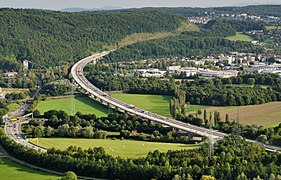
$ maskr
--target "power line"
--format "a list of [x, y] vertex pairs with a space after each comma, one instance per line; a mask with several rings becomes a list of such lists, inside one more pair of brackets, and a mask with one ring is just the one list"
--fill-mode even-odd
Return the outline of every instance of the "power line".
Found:
[[75, 89], [76, 89], [74, 84], [71, 84], [71, 116], [74, 116], [75, 112], [75, 95], [74, 92], [75, 94]]
[[26, 69], [24, 69], [23, 74], [23, 88], [26, 88], [27, 86], [27, 77], [26, 79], [27, 74]]
[[[111, 97], [111, 82], [110, 80], [108, 87], [109, 92], [108, 90], [108, 93], [110, 99]], [[109, 114], [113, 113], [111, 112], [110, 103], [108, 106], [108, 114]]]
[[11, 78], [8, 74], [8, 85], [7, 83], [8, 88], [12, 88]]

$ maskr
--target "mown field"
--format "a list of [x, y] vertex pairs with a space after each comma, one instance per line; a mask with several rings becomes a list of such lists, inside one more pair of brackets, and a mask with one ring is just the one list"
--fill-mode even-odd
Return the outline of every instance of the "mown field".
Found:
[[[115, 139], [117, 140], [105, 139], [84, 139], [78, 138], [80, 139], [68, 138], [39, 138], [38, 145], [44, 147], [49, 148], [54, 147], [62, 150], [72, 145], [86, 149], [90, 147], [103, 147], [107, 153], [113, 156], [127, 157], [130, 158], [145, 157], [149, 151], [153, 151], [157, 149], [162, 152], [166, 152], [169, 150], [174, 150], [191, 149], [199, 147], [199, 145], [176, 144], [172, 143], [145, 142], [143, 141], [123, 140]], [[34, 138], [34, 143], [36, 143]]]
[[269, 30], [278, 29], [276, 28], [281, 29], [281, 27], [279, 26], [266, 26], [266, 29]]
[[[97, 102], [93, 100], [88, 97], [76, 97], [75, 100], [75, 112], [77, 112], [79, 111], [86, 114], [94, 114], [98, 117], [107, 116], [108, 111], [107, 107], [104, 106]], [[65, 98], [61, 99], [50, 99], [45, 101], [41, 101], [37, 107], [36, 109], [40, 111], [41, 114], [49, 110], [57, 109], [55, 110], [62, 110], [68, 113], [69, 115], [71, 112], [71, 98]]]
[[269, 103], [260, 105], [244, 106], [232, 106], [222, 107], [210, 106], [206, 108], [203, 107], [205, 106], [197, 105], [190, 105], [194, 107], [194, 111], [189, 113], [195, 114], [195, 113], [198, 109], [202, 109], [202, 112], [205, 108], [207, 111], [207, 113], [216, 111], [220, 112], [221, 116], [221, 117], [224, 121], [225, 119], [226, 114], [229, 114], [229, 118], [232, 119], [236, 119], [237, 115], [238, 112], [239, 114], [239, 120], [242, 124], [246, 124], [250, 125], [255, 124], [268, 127], [269, 126], [273, 126], [278, 125], [281, 121], [281, 102], [273, 102]]
[[12, 161], [5, 157], [1, 157], [0, 160], [0, 179], [3, 180], [18, 180], [16, 179], [25, 180], [44, 180], [59, 179], [59, 176], [54, 175], [31, 169], [31, 168], [26, 167], [18, 164]]
[[252, 39], [250, 36], [242, 34], [241, 32], [237, 32], [235, 36], [229, 36], [225, 38], [231, 41], [245, 41], [249, 42], [253, 40]]
[[130, 94], [117, 93], [113, 93], [112, 96], [114, 97], [130, 104], [132, 104], [138, 107], [146, 110], [155, 113], [168, 117], [170, 117], [169, 102], [172, 97], [170, 96], [158, 95]]
[[8, 111], [13, 111], [19, 108], [20, 106], [20, 104], [16, 103], [12, 103], [10, 104], [6, 107], [10, 110]]

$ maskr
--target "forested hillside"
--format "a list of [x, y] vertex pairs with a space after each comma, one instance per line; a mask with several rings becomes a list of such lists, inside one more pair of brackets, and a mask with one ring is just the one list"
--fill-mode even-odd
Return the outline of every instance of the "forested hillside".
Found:
[[53, 66], [62, 64], [64, 62], [72, 62], [81, 58], [89, 55], [94, 51], [102, 51], [106, 45], [116, 44], [122, 39], [128, 35], [135, 33], [148, 32], [161, 32], [174, 31], [180, 25], [182, 18], [176, 15], [154, 12], [145, 13], [139, 12], [121, 13], [123, 12], [93, 12], [71, 13], [37, 10], [9, 9], [0, 9], [0, 56], [16, 56], [17, 60], [29, 59], [30, 61], [39, 62], [44, 65]]
[[103, 59], [108, 62], [125, 61], [129, 61], [137, 59], [142, 59], [151, 58], [172, 56], [177, 57], [191, 57], [212, 55], [216, 54], [227, 53], [233, 51], [260, 53], [263, 51], [262, 48], [254, 46], [250, 42], [236, 41], [236, 42], [225, 39], [224, 37], [234, 35], [239, 31], [258, 30], [262, 30], [266, 27], [261, 23], [249, 21], [236, 21], [216, 20], [211, 21], [205, 26], [203, 31], [197, 32], [185, 32], [179, 35], [161, 39], [148, 41], [144, 42], [139, 42], [122, 48], [109, 54], [108, 56]]

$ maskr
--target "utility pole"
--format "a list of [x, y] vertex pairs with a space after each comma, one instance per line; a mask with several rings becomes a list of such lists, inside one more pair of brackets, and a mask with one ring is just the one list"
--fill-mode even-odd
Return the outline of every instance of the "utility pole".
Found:
[[115, 72], [117, 75], [118, 69], [118, 62], [116, 62], [115, 65]]
[[[111, 80], [110, 80], [108, 88], [109, 88], [108, 91], [109, 98], [111, 98]], [[108, 106], [108, 114], [112, 114], [111, 113], [110, 103]]]
[[26, 88], [26, 83], [27, 85], [26, 81], [27, 77], [26, 79], [27, 73], [25, 69], [24, 68], [23, 75], [23, 88]]
[[8, 74], [8, 85], [7, 83], [8, 88], [12, 88], [11, 78]]
[[71, 84], [71, 116], [74, 116], [75, 112], [75, 95], [74, 92], [75, 94], [75, 89], [76, 89], [74, 84]]

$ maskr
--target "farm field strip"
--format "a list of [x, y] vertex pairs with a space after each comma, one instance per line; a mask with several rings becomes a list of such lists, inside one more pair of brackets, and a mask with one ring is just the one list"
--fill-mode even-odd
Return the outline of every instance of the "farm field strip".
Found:
[[[88, 97], [75, 97], [75, 113], [79, 111], [85, 114], [94, 114], [98, 117], [107, 116], [108, 112], [108, 111], [107, 107], [93, 100]], [[62, 110], [70, 114], [71, 110], [71, 98], [64, 98], [62, 99], [52, 99], [40, 102], [36, 109], [42, 114], [47, 111], [50, 110]]]
[[250, 36], [242, 34], [241, 32], [237, 32], [235, 36], [229, 36], [225, 38], [231, 41], [245, 41], [249, 42], [253, 40], [252, 39]]
[[[86, 139], [78, 138], [80, 139], [70, 138], [39, 138], [38, 145], [47, 148], [52, 148], [52, 147], [63, 150], [72, 145], [73, 146], [81, 147], [85, 149], [96, 147], [103, 147], [107, 153], [113, 156], [117, 156], [131, 158], [145, 157], [149, 151], [159, 150], [161, 152], [166, 152], [169, 150], [176, 150], [191, 149], [199, 147], [201, 145], [191, 144], [168, 143], [152, 142], [139, 141], [127, 140], [121, 140], [117, 139], [113, 140], [109, 139]], [[36, 139], [32, 139], [31, 142], [36, 143]]]
[[118, 99], [127, 103], [132, 104], [138, 107], [146, 110], [155, 113], [168, 117], [170, 117], [169, 102], [172, 97], [173, 96], [157, 95], [137, 94], [132, 94], [116, 93], [112, 93], [112, 96]]
[[[278, 125], [281, 121], [281, 102], [272, 102], [270, 103], [263, 104], [259, 105], [243, 106], [228, 106], [224, 107], [214, 106], [209, 106], [209, 108], [206, 108], [207, 112], [208, 117], [209, 116], [208, 112], [212, 112], [216, 111], [220, 112], [222, 120], [225, 120], [226, 113], [227, 115], [228, 113], [230, 120], [236, 119], [237, 115], [238, 112], [239, 114], [239, 118], [241, 123], [250, 125], [255, 124], [268, 127], [269, 126]], [[198, 109], [194, 109], [194, 111], [189, 113], [195, 114]]]
[[10, 104], [6, 107], [10, 110], [8, 111], [13, 111], [19, 108], [20, 106], [21, 105], [17, 103], [14, 103]]

